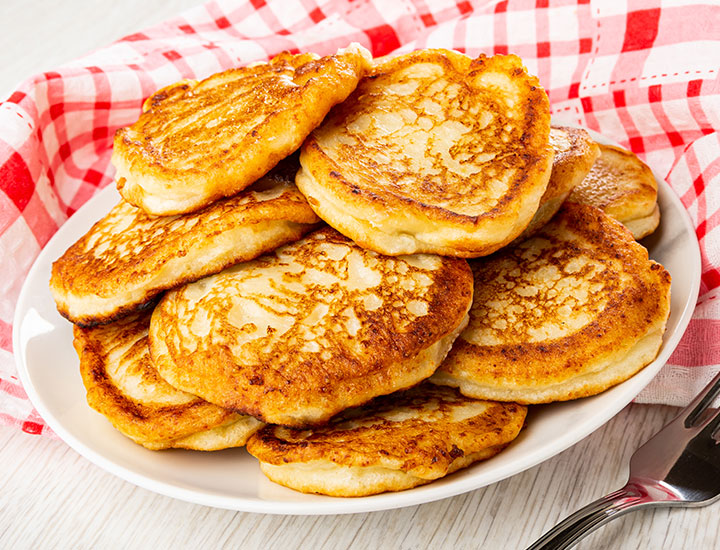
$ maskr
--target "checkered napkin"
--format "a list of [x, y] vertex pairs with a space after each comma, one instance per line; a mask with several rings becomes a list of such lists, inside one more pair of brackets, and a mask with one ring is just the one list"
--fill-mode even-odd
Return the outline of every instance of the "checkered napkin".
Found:
[[378, 55], [427, 47], [453, 48], [470, 55], [516, 53], [547, 90], [555, 118], [589, 127], [633, 150], [667, 180], [687, 208], [695, 224], [703, 258], [702, 283], [697, 309], [684, 338], [668, 364], [638, 399], [645, 402], [685, 404], [720, 365], [720, 83], [720, 6], [679, 0], [570, 1], [330, 0], [211, 1], [161, 25], [132, 35], [79, 60], [25, 81], [0, 107], [0, 423], [16, 425], [33, 434], [50, 432], [32, 407], [18, 379], [11, 346], [12, 319], [17, 297], [29, 268], [43, 246], [66, 219], [101, 188], [112, 183], [113, 169], [109, 163], [114, 130], [137, 120], [143, 99], [159, 88], [183, 78], [202, 78], [220, 70], [270, 58], [283, 50], [329, 54], [355, 40]]

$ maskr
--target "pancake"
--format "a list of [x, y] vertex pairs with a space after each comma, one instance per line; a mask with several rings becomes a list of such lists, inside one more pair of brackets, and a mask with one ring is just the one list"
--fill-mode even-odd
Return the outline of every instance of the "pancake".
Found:
[[652, 211], [648, 215], [632, 219], [627, 219], [622, 222], [625, 226], [633, 235], [637, 240], [641, 239], [653, 233], [659, 225], [660, 217], [660, 213], [659, 206], [656, 204]]
[[379, 398], [364, 406], [343, 412], [325, 426], [305, 430], [269, 425], [258, 432], [248, 441], [247, 450], [259, 460], [261, 469], [271, 480], [299, 491], [337, 496], [363, 496], [389, 491], [399, 491], [427, 483], [497, 454], [517, 436], [523, 425], [527, 408], [517, 404], [480, 401], [464, 397], [456, 389], [439, 387], [426, 383], [408, 390]]
[[142, 113], [137, 122], [128, 127], [119, 129], [115, 136], [112, 162], [116, 169], [117, 187], [125, 200], [150, 214], [165, 215], [185, 213], [197, 210], [220, 198], [230, 196], [248, 187], [301, 145], [306, 136], [321, 122], [332, 106], [344, 100], [355, 88], [359, 80], [371, 67], [370, 53], [356, 43], [332, 56], [321, 57], [308, 53], [293, 55], [285, 51], [266, 63], [258, 63], [217, 73], [201, 81], [184, 80], [159, 90], [145, 101]]
[[74, 327], [74, 345], [80, 358], [80, 369], [89, 405], [108, 419], [114, 427], [126, 436], [149, 449], [156, 450], [174, 447], [201, 450], [215, 450], [244, 445], [250, 435], [263, 425], [252, 417], [237, 414], [208, 403], [197, 397], [175, 389], [160, 378], [151, 361], [147, 343], [147, 334], [150, 321], [150, 311], [130, 316], [111, 324], [93, 328]]
[[257, 417], [263, 421], [293, 426], [303, 426], [321, 423], [348, 407], [359, 405], [381, 395], [411, 386], [432, 375], [465, 325], [472, 298], [472, 275], [466, 261], [426, 254], [392, 259], [361, 248], [329, 227], [258, 259], [232, 268], [166, 294], [153, 313], [150, 334], [150, 350], [159, 372], [171, 385], [197, 395], [220, 406]]
[[475, 283], [475, 296], [468, 327], [457, 340], [446, 360], [431, 379], [435, 383], [459, 387], [463, 394], [481, 399], [535, 403], [567, 400], [596, 394], [627, 379], [653, 360], [659, 349], [669, 312], [670, 276], [660, 264], [648, 259], [647, 252], [621, 224], [594, 207], [567, 202], [553, 219], [533, 238], [503, 250], [491, 257], [472, 263]]
[[595, 206], [622, 223], [630, 230], [636, 239], [640, 239], [652, 233], [659, 224], [660, 214], [657, 202], [657, 181], [649, 167], [630, 151], [614, 146], [599, 144], [600, 156], [584, 179], [578, 184], [570, 195], [569, 200]]
[[50, 287], [60, 313], [72, 322], [85, 326], [108, 322], [150, 304], [156, 296], [165, 290], [219, 271], [232, 264], [252, 259], [281, 245], [298, 239], [313, 228], [318, 219], [292, 182], [297, 165], [288, 159], [248, 190], [228, 199], [216, 202], [200, 212], [179, 216], [153, 217], [122, 201], [73, 245], [53, 264]]
[[475, 257], [488, 254], [512, 241], [525, 229], [535, 213], [550, 177], [553, 156], [549, 141], [550, 119], [548, 98], [536, 78], [528, 75], [516, 55], [472, 58], [448, 50], [423, 50], [392, 58], [376, 66], [346, 102], [336, 107], [303, 144], [296, 183], [320, 218], [362, 246], [387, 255], [431, 253], [460, 257]]
[[572, 191], [585, 177], [599, 155], [599, 147], [585, 130], [572, 127], [552, 126], [550, 132], [550, 142], [554, 154], [551, 174], [548, 185], [540, 201], [539, 207], [530, 223], [516, 241], [529, 238], [547, 223], [555, 214]]

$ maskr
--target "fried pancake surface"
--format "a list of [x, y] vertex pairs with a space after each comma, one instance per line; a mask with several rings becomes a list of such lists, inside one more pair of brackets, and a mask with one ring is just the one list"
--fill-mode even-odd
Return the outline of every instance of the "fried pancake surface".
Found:
[[552, 126], [550, 132], [550, 142], [554, 154], [551, 175], [548, 185], [541, 199], [539, 207], [530, 223], [519, 237], [518, 241], [530, 237], [549, 221], [559, 209], [572, 191], [584, 178], [598, 157], [600, 152], [598, 145], [593, 141], [588, 132], [582, 129], [572, 127]]
[[569, 200], [595, 206], [622, 223], [631, 231], [636, 240], [648, 235], [658, 227], [660, 214], [657, 202], [657, 182], [650, 168], [646, 165], [632, 152], [615, 146], [599, 144], [601, 154], [584, 179], [578, 184], [570, 195]]
[[269, 425], [258, 432], [248, 441], [247, 450], [260, 460], [261, 469], [271, 480], [299, 491], [337, 496], [363, 496], [388, 491], [398, 491], [424, 484], [497, 454], [517, 436], [524, 423], [527, 408], [521, 405], [477, 400], [463, 396], [456, 389], [424, 383], [408, 390], [377, 398], [364, 406], [344, 411], [325, 426], [305, 430]]
[[361, 248], [329, 227], [252, 262], [245, 263], [166, 294], [153, 313], [150, 334], [151, 353], [160, 374], [174, 386], [200, 396], [213, 403], [272, 423], [301, 426], [324, 422], [339, 411], [368, 401], [376, 396], [411, 386], [433, 374], [467, 321], [467, 314], [472, 298], [472, 275], [466, 261], [424, 254], [392, 259]]
[[517, 56], [480, 57], [475, 59], [448, 50], [424, 50], [392, 58], [376, 66], [346, 101], [333, 110], [323, 124], [310, 135], [301, 148], [301, 169], [295, 181], [320, 217], [362, 246], [391, 256], [421, 252], [463, 257], [475, 257], [488, 254], [515, 239], [531, 220], [548, 183], [552, 164], [552, 150], [549, 144], [550, 116], [547, 96], [535, 77], [528, 76]]
[[368, 51], [355, 44], [333, 55], [320, 58], [310, 53], [294, 55], [284, 51], [267, 63], [259, 63], [218, 73], [202, 81], [185, 80], [160, 90], [148, 98], [138, 122], [116, 132], [112, 161], [117, 170], [117, 186], [124, 199], [152, 215], [169, 215], [194, 211], [222, 197], [230, 196], [246, 188], [299, 147], [305, 138], [323, 119], [332, 106], [344, 100], [355, 88], [359, 80], [370, 68], [371, 58]]
[[662, 266], [648, 259], [647, 250], [636, 242], [622, 225], [594, 207], [567, 202], [553, 219], [534, 237], [472, 264], [475, 282], [475, 293], [468, 326], [456, 342], [447, 358], [432, 378], [432, 382], [459, 387], [464, 394], [478, 398], [533, 403], [567, 400], [596, 394], [630, 377], [654, 359], [659, 349], [669, 312], [670, 276]]
[[73, 322], [86, 326], [108, 322], [149, 303], [162, 291], [219, 271], [232, 264], [252, 259], [283, 244], [296, 240], [312, 229], [318, 219], [292, 181], [297, 164], [288, 160], [243, 193], [213, 204], [199, 212], [180, 216], [153, 217], [122, 201], [106, 216], [92, 227], [88, 233], [72, 246], [53, 264], [50, 287], [60, 313]]
[[92, 328], [74, 327], [74, 346], [80, 358], [80, 370], [87, 393], [88, 404], [106, 417], [121, 433], [149, 449], [156, 450], [173, 447], [201, 450], [213, 450], [244, 445], [248, 437], [263, 425], [252, 417], [234, 413], [211, 404], [193, 395], [177, 390], [160, 378], [151, 360], [147, 343], [147, 334], [150, 321], [150, 311], [130, 316], [111, 324]]

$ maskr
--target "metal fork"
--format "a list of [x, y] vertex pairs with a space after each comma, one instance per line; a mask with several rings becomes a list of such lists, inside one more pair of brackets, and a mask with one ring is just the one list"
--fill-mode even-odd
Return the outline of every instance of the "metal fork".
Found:
[[711, 504], [720, 498], [720, 410], [708, 408], [720, 391], [720, 372], [677, 417], [636, 451], [631, 458], [629, 479], [624, 487], [587, 505], [564, 520], [549, 531], [526, 550], [560, 550], [568, 548], [602, 525], [628, 512], [643, 508], [666, 506], [702, 506]]

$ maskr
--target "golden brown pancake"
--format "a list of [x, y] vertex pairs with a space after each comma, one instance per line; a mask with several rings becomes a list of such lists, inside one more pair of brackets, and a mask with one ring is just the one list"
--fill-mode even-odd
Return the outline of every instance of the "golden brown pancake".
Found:
[[248, 190], [228, 199], [214, 203], [200, 212], [179, 216], [154, 217], [122, 201], [106, 216], [94, 225], [86, 235], [73, 245], [53, 264], [50, 287], [60, 313], [73, 322], [86, 326], [108, 322], [150, 303], [162, 291], [219, 271], [232, 264], [252, 259], [283, 244], [296, 240], [313, 228], [318, 219], [292, 181], [298, 164], [288, 159]]
[[263, 425], [252, 417], [234, 413], [211, 404], [195, 396], [175, 389], [160, 378], [151, 360], [147, 343], [147, 335], [150, 319], [150, 311], [130, 316], [111, 324], [92, 328], [74, 327], [74, 345], [80, 358], [80, 367], [89, 405], [102, 414], [124, 435], [149, 449], [156, 450], [174, 447], [201, 450], [214, 450], [244, 445], [248, 437]]
[[650, 168], [646, 165], [632, 152], [615, 146], [599, 144], [601, 154], [587, 175], [576, 187], [570, 195], [569, 200], [595, 206], [622, 223], [632, 232], [635, 238], [639, 239], [652, 233], [658, 227], [660, 215], [657, 203], [657, 182]]
[[117, 186], [124, 199], [152, 215], [180, 214], [197, 210], [220, 198], [230, 196], [248, 187], [301, 145], [306, 136], [321, 122], [332, 106], [345, 100], [371, 65], [370, 53], [356, 43], [334, 55], [320, 58], [310, 53], [294, 55], [284, 51], [267, 63], [255, 63], [246, 67], [227, 70], [200, 81], [185, 80], [160, 90], [148, 98], [138, 121], [116, 133], [112, 161], [117, 170]]
[[150, 334], [151, 353], [160, 374], [173, 386], [200, 396], [213, 403], [272, 423], [299, 426], [322, 423], [341, 410], [364, 403], [375, 397], [411, 386], [432, 375], [465, 324], [472, 297], [472, 276], [466, 261], [432, 255], [419, 255], [391, 258], [363, 249], [328, 227], [256, 260], [229, 269], [166, 294], [153, 313]]
[[462, 396], [457, 390], [425, 383], [408, 390], [377, 398], [365, 406], [344, 411], [325, 426], [303, 430], [270, 425], [257, 432], [248, 442], [247, 450], [260, 460], [261, 469], [271, 480], [302, 492], [327, 494], [333, 496], [363, 496], [389, 491], [399, 491], [427, 483], [497, 454], [518, 436], [528, 409], [518, 404], [480, 401]]
[[321, 218], [362, 246], [387, 255], [434, 253], [459, 257], [484, 256], [514, 240], [531, 221], [546, 188], [552, 165], [552, 150], [549, 144], [550, 117], [548, 99], [536, 78], [528, 75], [516, 55], [472, 58], [448, 50], [424, 50], [392, 58], [376, 66], [346, 101], [337, 107], [303, 144], [297, 184]]
[[539, 207], [530, 223], [516, 241], [530, 237], [546, 224], [555, 215], [574, 187], [580, 183], [587, 174], [600, 153], [599, 147], [585, 130], [572, 127], [552, 126], [550, 132], [550, 143], [554, 152], [552, 171], [548, 185], [541, 199]]
[[648, 253], [621, 224], [594, 207], [567, 202], [553, 219], [534, 237], [472, 264], [475, 282], [474, 301], [468, 326], [457, 340], [447, 358], [432, 378], [432, 382], [459, 387], [463, 394], [481, 399], [535, 403], [567, 400], [596, 394], [630, 377], [654, 359], [659, 349], [669, 312], [670, 276], [660, 264], [648, 259]]

